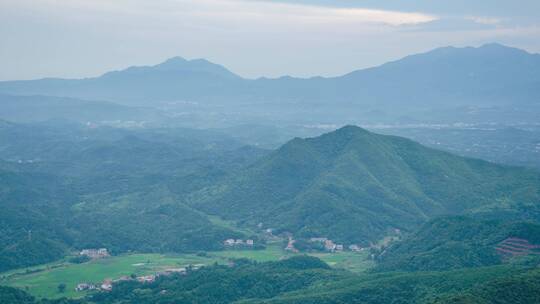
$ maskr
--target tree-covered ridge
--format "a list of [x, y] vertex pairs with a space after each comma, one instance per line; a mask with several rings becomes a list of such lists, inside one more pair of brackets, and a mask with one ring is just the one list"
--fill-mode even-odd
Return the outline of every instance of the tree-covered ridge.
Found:
[[[506, 288], [498, 291], [506, 299], [513, 299], [519, 303], [528, 303], [527, 299], [536, 299], [538, 295], [538, 281], [540, 274], [537, 268], [538, 260], [532, 265], [524, 266], [508, 265], [492, 267], [485, 267], [452, 271], [434, 272], [397, 273], [368, 274], [328, 283], [323, 286], [313, 286], [300, 291], [288, 293], [268, 300], [256, 300], [241, 302], [253, 304], [294, 304], [298, 303], [309, 304], [380, 303], [427, 303], [455, 303], [448, 299], [458, 298], [463, 294], [476, 295], [478, 290], [486, 290], [482, 296], [488, 299], [495, 299], [496, 293], [492, 285], [502, 286], [496, 282], [505, 282], [509, 284], [526, 284], [526, 287], [519, 289]], [[503, 301], [492, 303], [513, 303], [515, 302], [501, 300]]]
[[444, 214], [473, 214], [497, 218], [540, 219], [540, 174], [525, 169], [506, 167], [474, 159], [470, 159], [427, 148], [407, 139], [397, 137], [378, 135], [354, 126], [348, 126], [316, 138], [293, 140], [229, 179], [194, 194], [191, 198], [191, 205], [204, 211], [255, 225], [261, 223], [266, 227], [289, 232], [302, 236], [326, 236], [343, 243], [356, 243], [367, 244], [380, 238], [395, 228], [412, 231], [429, 219]]
[[206, 215], [183, 203], [183, 194], [208, 185], [257, 158], [263, 150], [247, 147], [216, 132], [185, 129], [151, 129], [131, 130], [87, 127], [69, 123], [30, 125], [7, 123], [0, 125], [0, 158], [9, 161], [0, 161], [0, 237], [0, 271], [40, 264], [59, 259], [70, 252], [86, 248], [107, 248], [114, 254], [128, 251], [151, 252], [179, 252], [221, 249], [223, 239], [241, 237], [240, 233], [211, 222]]
[[499, 246], [509, 238], [523, 240], [533, 244], [540, 244], [540, 225], [534, 223], [493, 220], [484, 220], [477, 218], [461, 216], [457, 217], [445, 217], [432, 220], [425, 224], [416, 232], [379, 253], [377, 267], [379, 271], [424, 271], [447, 270], [468, 267], [476, 267], [500, 264], [512, 257], [496, 250]]
[[521, 274], [496, 279], [472, 288], [462, 293], [458, 293], [442, 297], [434, 302], [437, 304], [473, 304], [499, 304], [508, 303], [519, 304], [540, 303], [540, 271], [538, 270], [531, 271]]
[[[15, 173], [0, 169], [0, 180], [4, 182], [0, 203], [4, 210], [0, 215], [0, 271], [46, 263], [62, 258], [71, 251], [86, 248], [108, 248], [110, 252], [116, 254], [128, 251], [149, 252], [194, 252], [200, 250], [220, 250], [224, 239], [242, 237], [242, 233], [212, 223], [207, 216], [182, 203], [179, 196], [163, 187], [141, 187], [140, 192], [124, 193], [107, 192], [99, 195], [60, 195], [60, 193], [50, 193], [40, 190], [41, 181], [32, 175], [21, 172]], [[26, 189], [34, 189], [35, 195], [26, 194]]]

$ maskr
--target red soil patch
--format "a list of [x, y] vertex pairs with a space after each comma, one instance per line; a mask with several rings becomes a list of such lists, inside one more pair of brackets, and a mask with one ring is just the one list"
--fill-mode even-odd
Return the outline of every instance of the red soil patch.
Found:
[[531, 244], [528, 240], [519, 238], [512, 237], [504, 240], [498, 244], [495, 248], [497, 252], [505, 257], [511, 257], [527, 255], [532, 254], [540, 254], [540, 245]]

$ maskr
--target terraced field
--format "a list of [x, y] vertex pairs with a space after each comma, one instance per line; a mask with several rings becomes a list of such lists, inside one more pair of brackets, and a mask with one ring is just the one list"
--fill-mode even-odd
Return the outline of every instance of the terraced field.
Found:
[[526, 239], [517, 238], [511, 237], [513, 238], [508, 238], [503, 241], [497, 245], [496, 249], [498, 253], [506, 257], [510, 257], [521, 256], [531, 254], [540, 254], [540, 245], [536, 245], [532, 244]]

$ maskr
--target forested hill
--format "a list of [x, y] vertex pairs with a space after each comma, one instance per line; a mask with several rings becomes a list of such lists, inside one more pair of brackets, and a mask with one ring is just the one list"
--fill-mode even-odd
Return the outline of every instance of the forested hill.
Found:
[[455, 217], [445, 217], [432, 220], [422, 226], [418, 231], [386, 249], [379, 254], [377, 267], [379, 271], [436, 271], [472, 267], [489, 266], [511, 261], [520, 257], [540, 255], [540, 225], [528, 222], [510, 222], [498, 220], [484, 220], [460, 216]]
[[225, 181], [192, 195], [191, 205], [204, 211], [252, 224], [289, 232], [305, 237], [326, 236], [344, 243], [368, 243], [382, 237], [392, 228], [411, 230], [435, 216], [450, 214], [467, 214], [500, 218], [540, 218], [540, 173], [524, 169], [505, 167], [474, 159], [465, 158], [425, 147], [404, 138], [375, 134], [354, 126], [346, 126], [336, 131], [314, 138], [292, 140], [270, 155]]
[[259, 157], [265, 151], [244, 146], [231, 139], [212, 132], [186, 129], [121, 129], [88, 127], [71, 123], [57, 125], [41, 124], [20, 125], [0, 121], [0, 158], [8, 161], [0, 161], [0, 266], [0, 272], [12, 269], [50, 262], [61, 258], [73, 251], [88, 248], [105, 247], [114, 254], [130, 251], [153, 252], [179, 252], [221, 249], [223, 239], [239, 237], [241, 233], [213, 223], [206, 215], [184, 204], [182, 198], [183, 194], [208, 185]]

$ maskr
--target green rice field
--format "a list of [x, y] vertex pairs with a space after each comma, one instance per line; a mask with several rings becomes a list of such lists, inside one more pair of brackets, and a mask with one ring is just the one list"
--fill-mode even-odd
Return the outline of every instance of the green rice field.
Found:
[[[86, 292], [76, 292], [75, 287], [79, 282], [98, 283], [106, 279], [116, 279], [122, 276], [152, 274], [168, 268], [176, 268], [191, 265], [209, 265], [215, 263], [225, 264], [231, 258], [246, 258], [262, 262], [278, 260], [294, 254], [283, 251], [280, 243], [269, 244], [265, 250], [229, 250], [217, 252], [209, 252], [204, 256], [192, 254], [133, 254], [117, 256], [88, 262], [83, 264], [71, 264], [64, 261], [4, 273], [0, 274], [0, 284], [16, 287], [26, 290], [38, 298], [46, 297], [50, 298], [69, 297], [73, 298], [85, 296]], [[334, 267], [343, 268], [356, 272], [361, 272], [371, 267], [373, 262], [368, 259], [366, 253], [340, 252], [342, 253], [316, 253], [312, 254]], [[57, 288], [59, 284], [66, 284], [66, 289], [64, 293], [60, 293]]]

